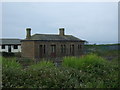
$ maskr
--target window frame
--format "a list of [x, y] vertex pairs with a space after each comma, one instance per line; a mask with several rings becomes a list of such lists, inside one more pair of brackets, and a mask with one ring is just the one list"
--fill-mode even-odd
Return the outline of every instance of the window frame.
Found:
[[75, 50], [75, 45], [74, 44], [70, 44], [70, 54], [74, 54]]
[[51, 53], [56, 53], [56, 45], [54, 44], [52, 45], [51, 46]]
[[[4, 49], [5, 49], [5, 45], [1, 45], [1, 49]], [[4, 47], [4, 48], [3, 48], [3, 47]]]
[[66, 45], [64, 44], [65, 45], [61, 45], [61, 53], [64, 53], [65, 55], [66, 51]]
[[18, 49], [18, 45], [13, 45], [13, 49]]
[[78, 50], [81, 50], [82, 49], [82, 45], [80, 44], [78, 44]]
[[63, 45], [61, 45], [61, 53], [63, 53]]
[[43, 48], [44, 49], [43, 52], [45, 55], [46, 51], [46, 45], [44, 45]]

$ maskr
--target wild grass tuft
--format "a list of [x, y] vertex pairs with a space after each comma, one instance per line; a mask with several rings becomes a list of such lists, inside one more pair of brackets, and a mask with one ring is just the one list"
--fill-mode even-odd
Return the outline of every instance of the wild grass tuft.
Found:
[[[114, 63], [107, 60], [101, 57], [96, 55], [97, 54], [90, 54], [86, 55], [81, 57], [82, 58], [72, 57], [65, 57], [63, 61], [62, 65], [66, 67], [70, 67], [74, 68], [78, 70], [80, 70], [86, 73], [86, 78], [82, 80], [86, 81], [83, 83], [87, 85], [84, 87], [90, 87], [94, 88], [97, 87], [101, 88], [108, 87], [108, 88], [113, 87], [111, 88], [115, 87], [119, 87], [118, 81], [119, 82], [118, 78], [118, 74], [119, 70], [117, 63], [115, 61]], [[99, 83], [98, 81], [99, 79]]]
[[2, 61], [2, 78], [3, 86], [6, 87], [16, 87], [16, 86], [20, 84], [18, 83], [21, 83], [20, 79], [21, 81], [20, 77], [22, 76], [22, 67], [20, 63], [18, 62], [16, 62], [16, 58], [4, 58], [3, 56]]
[[41, 61], [36, 64], [32, 64], [34, 65], [29, 66], [29, 69], [34, 69], [45, 68], [43, 67], [47, 68], [45, 67], [51, 68], [49, 67], [54, 67], [54, 64], [52, 62], [48, 61]]
[[100, 67], [98, 66], [108, 63], [104, 58], [100, 57], [95, 54], [90, 54], [83, 56], [79, 58], [77, 57], [65, 57], [62, 64], [63, 66], [74, 67], [72, 68], [83, 69], [88, 68], [93, 66], [98, 67], [96, 66]]
[[[117, 64], [116, 66], [117, 61], [113, 63], [108, 61], [103, 58], [98, 56], [95, 54], [90, 54], [88, 55], [80, 57], [82, 58], [74, 57], [65, 57], [62, 64], [64, 66], [60, 67], [55, 67], [53, 63], [49, 61], [42, 61], [36, 64], [35, 63], [27, 68], [21, 68], [21, 64], [15, 60], [17, 59], [15, 58], [4, 58], [2, 59], [3, 63], [2, 68], [3, 66], [2, 79], [2, 84], [4, 88], [8, 88], [12, 87], [17, 88], [118, 88], [119, 86], [118, 73], [119, 69]], [[27, 61], [26, 59], [25, 63]]]
[[18, 69], [22, 68], [21, 64], [18, 62], [16, 62], [16, 58], [15, 57], [11, 58], [7, 58], [3, 57], [2, 60], [2, 64], [3, 68], [7, 68], [5, 69], [9, 68], [14, 69]]

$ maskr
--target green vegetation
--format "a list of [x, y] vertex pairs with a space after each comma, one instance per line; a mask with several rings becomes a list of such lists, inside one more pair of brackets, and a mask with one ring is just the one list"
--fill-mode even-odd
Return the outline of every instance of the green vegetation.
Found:
[[106, 58], [107, 60], [111, 60], [118, 59], [119, 56], [120, 58], [119, 52], [120, 54], [120, 47], [119, 49], [120, 45], [120, 44], [106, 44], [104, 45], [85, 45], [84, 49], [85, 49], [84, 53], [86, 54], [93, 53], [98, 55], [99, 56]]
[[50, 62], [46, 61], [42, 61], [40, 62], [39, 62], [36, 64], [31, 65], [29, 68], [32, 69], [36, 69], [48, 67], [49, 68], [54, 67], [54, 64], [53, 63], [49, 61]]
[[119, 70], [118, 65], [118, 60], [117, 58], [113, 60], [115, 61], [109, 61], [95, 54], [90, 54], [86, 55], [81, 57], [82, 58], [74, 57], [64, 57], [61, 67], [56, 67], [52, 62], [48, 61], [43, 61], [36, 63], [38, 64], [29, 65], [29, 67], [25, 68], [17, 61], [16, 62], [16, 58], [2, 58], [3, 65], [1, 66], [3, 67], [2, 71], [3, 75], [2, 79], [3, 83], [3, 88], [7, 88], [11, 87], [18, 88], [118, 88], [119, 86], [118, 74]]
[[15, 58], [2, 58], [2, 79], [3, 87], [15, 87], [19, 85], [20, 82], [21, 84], [21, 81], [19, 81], [19, 77], [21, 77], [22, 73], [22, 65], [21, 67], [20, 63], [16, 62]]
[[85, 56], [80, 57], [82, 58], [72, 57], [65, 57], [63, 61], [63, 65], [65, 66], [69, 66], [77, 69], [90, 69], [92, 67], [99, 67], [101, 65], [108, 64], [109, 62], [103, 58], [98, 56], [94, 54], [89, 54]]
[[85, 56], [84, 56], [80, 58], [75, 57], [69, 58], [71, 57], [65, 57], [63, 62], [63, 66], [70, 67], [80, 70], [81, 70], [81, 71], [86, 73], [86, 76], [85, 83], [86, 81], [88, 86], [86, 87], [95, 87], [93, 88], [97, 87], [112, 88], [117, 87], [119, 86], [118, 81], [119, 83], [118, 78], [118, 71], [119, 73], [118, 63], [115, 61], [112, 62], [108, 61], [101, 57], [94, 54], [90, 54]]

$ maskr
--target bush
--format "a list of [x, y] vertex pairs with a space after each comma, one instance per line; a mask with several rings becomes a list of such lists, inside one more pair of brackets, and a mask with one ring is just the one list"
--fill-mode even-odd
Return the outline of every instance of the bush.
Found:
[[1, 55], [4, 57], [14, 57], [16, 55], [14, 53], [10, 52], [1, 52]]
[[2, 59], [3, 63], [3, 83], [2, 83], [4, 88], [8, 88], [12, 87], [17, 88], [117, 88], [119, 87], [118, 72], [119, 71], [118, 67], [114, 61], [114, 63], [106, 61], [106, 60], [93, 54], [89, 54], [91, 55], [84, 56], [80, 58], [72, 57], [65, 57], [63, 61], [63, 67], [55, 67], [53, 63], [51, 62], [46, 61], [42, 61], [36, 64], [34, 64], [28, 67], [23, 69], [21, 65], [16, 61], [16, 58], [4, 58]]
[[21, 52], [16, 52], [15, 55], [17, 57], [21, 57]]
[[[30, 87], [37, 88], [65, 88], [70, 87], [68, 88], [72, 87], [76, 87], [74, 86], [78, 84], [77, 79], [70, 78], [72, 77], [67, 73], [65, 73], [62, 69], [61, 72], [58, 68], [54, 67], [55, 68], [51, 67], [47, 68], [49, 67], [40, 67], [40, 69], [36, 69], [30, 70], [32, 69], [28, 70], [28, 71], [25, 76], [27, 76], [27, 78], [30, 78], [25, 80], [26, 84], [25, 87], [29, 87], [30, 89]], [[32, 86], [29, 86], [30, 85]]]
[[90, 55], [83, 56], [79, 58], [77, 57], [65, 57], [62, 64], [64, 65], [62, 66], [66, 66], [75, 68], [79, 69], [83, 69], [87, 68], [88, 69], [94, 67], [99, 67], [105, 64], [106, 64], [110, 63], [105, 60], [105, 59], [94, 54], [88, 54]]
[[62, 64], [63, 66], [75, 68], [79, 70], [81, 70], [86, 73], [86, 77], [85, 81], [86, 83], [86, 87], [110, 87], [114, 88], [112, 87], [117, 87], [119, 86], [118, 81], [119, 83], [118, 78], [118, 74], [119, 70], [118, 66], [114, 63], [114, 64], [106, 60], [105, 59], [94, 54], [90, 54], [85, 56], [84, 56], [80, 58], [74, 57], [65, 57]]
[[17, 61], [23, 66], [24, 66], [25, 69], [27, 67], [34, 64], [35, 62], [36, 64], [35, 60], [27, 58], [16, 58], [16, 62]]
[[54, 64], [52, 62], [48, 61], [41, 61], [36, 64], [31, 65], [29, 68], [32, 69], [39, 69], [43, 67], [49, 67], [47, 68], [52, 67], [54, 67]]
[[2, 58], [2, 71], [3, 77], [2, 78], [3, 86], [6, 87], [15, 87], [20, 84], [17, 84], [21, 82], [18, 80], [20, 80], [19, 77], [21, 77], [22, 71], [22, 67], [18, 62], [17, 63], [15, 58], [14, 58]]

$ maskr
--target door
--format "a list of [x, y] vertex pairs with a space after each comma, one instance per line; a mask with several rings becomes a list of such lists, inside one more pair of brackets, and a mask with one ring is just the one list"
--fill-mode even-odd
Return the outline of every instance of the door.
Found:
[[8, 52], [11, 52], [11, 45], [8, 45]]

